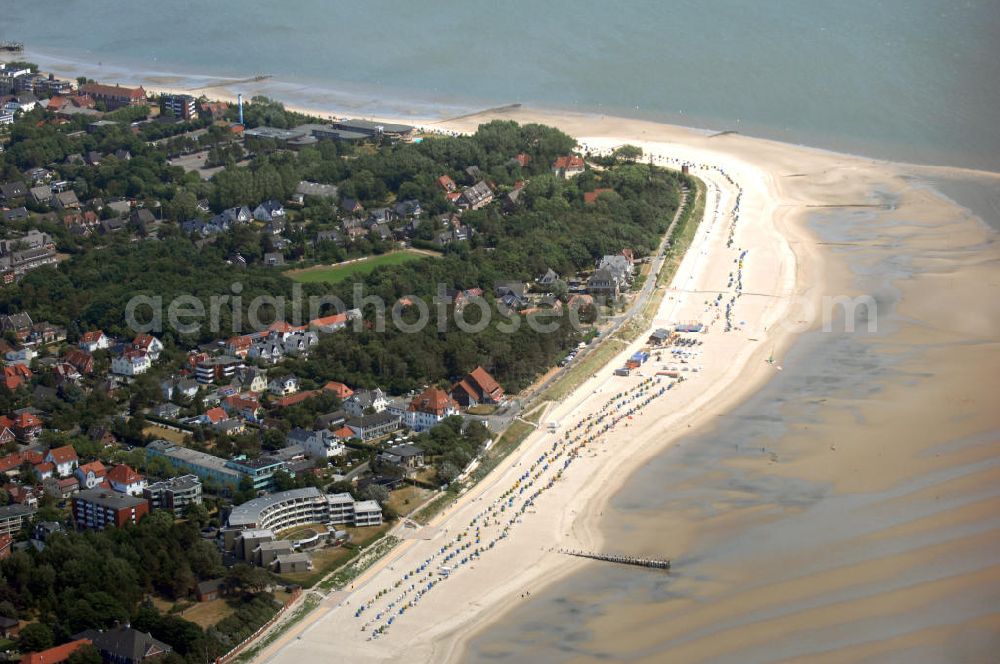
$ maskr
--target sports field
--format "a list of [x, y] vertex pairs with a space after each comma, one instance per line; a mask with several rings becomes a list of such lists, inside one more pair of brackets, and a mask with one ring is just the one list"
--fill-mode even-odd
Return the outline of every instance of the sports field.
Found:
[[429, 253], [423, 252], [419, 253], [409, 250], [403, 250], [338, 264], [318, 266], [302, 269], [286, 271], [287, 276], [301, 283], [335, 283], [355, 277], [366, 275], [379, 267], [398, 265], [428, 257]]

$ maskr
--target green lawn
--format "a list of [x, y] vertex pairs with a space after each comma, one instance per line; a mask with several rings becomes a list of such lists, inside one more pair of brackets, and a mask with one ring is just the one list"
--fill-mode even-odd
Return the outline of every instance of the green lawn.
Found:
[[336, 283], [353, 277], [367, 275], [378, 267], [399, 265], [427, 257], [427, 255], [408, 251], [396, 251], [390, 253], [374, 256], [351, 262], [329, 266], [318, 266], [297, 270], [285, 271], [287, 276], [301, 283]]

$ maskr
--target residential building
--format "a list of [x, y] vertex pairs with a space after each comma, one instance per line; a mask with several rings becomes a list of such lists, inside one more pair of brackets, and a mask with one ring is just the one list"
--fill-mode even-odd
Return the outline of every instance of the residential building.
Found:
[[345, 454], [344, 444], [327, 429], [319, 429], [311, 431], [296, 427], [287, 434], [286, 440], [289, 445], [298, 445], [302, 447], [306, 455], [313, 459], [320, 459], [324, 460]]
[[98, 487], [104, 482], [107, 472], [103, 463], [98, 460], [79, 466], [74, 473], [79, 483], [80, 489], [90, 489]]
[[312, 523], [327, 524], [348, 524], [359, 525], [358, 518], [367, 526], [376, 520], [381, 523], [381, 511], [376, 502], [373, 508], [370, 501], [355, 501], [349, 493], [324, 494], [314, 486], [275, 493], [253, 499], [234, 508], [227, 519], [228, 530], [266, 529], [276, 532], [300, 525]]
[[496, 405], [502, 402], [504, 398], [504, 390], [491, 375], [480, 366], [475, 369], [454, 385], [451, 390], [451, 396], [459, 404], [466, 407], [470, 407], [480, 404]]
[[107, 474], [106, 479], [112, 490], [132, 496], [141, 496], [147, 483], [144, 477], [126, 464], [120, 464], [112, 468]]
[[385, 411], [389, 404], [389, 400], [383, 391], [379, 387], [372, 390], [361, 389], [356, 391], [345, 400], [343, 402], [343, 408], [350, 416], [359, 417], [363, 415], [367, 412], [379, 413]]
[[152, 365], [152, 360], [148, 354], [139, 350], [128, 350], [112, 359], [111, 366], [112, 373], [123, 376], [130, 377], [136, 376], [144, 373], [150, 369]]
[[276, 220], [282, 220], [287, 216], [283, 206], [278, 200], [270, 199], [262, 203], [255, 208], [253, 214], [253, 218], [259, 221], [268, 222]]
[[250, 478], [255, 491], [270, 491], [274, 489], [273, 474], [280, 470], [286, 470], [286, 465], [282, 460], [271, 457], [265, 456], [253, 460], [239, 459], [233, 459], [226, 462], [227, 467], [237, 471], [242, 475]]
[[195, 378], [198, 384], [208, 384], [216, 381], [229, 382], [234, 378], [238, 369], [244, 365], [243, 360], [238, 357], [228, 356], [218, 356], [204, 359], [198, 362], [195, 368]]
[[407, 408], [401, 415], [403, 423], [411, 429], [418, 432], [428, 430], [444, 419], [459, 413], [458, 405], [452, 397], [438, 387], [433, 386], [426, 389], [412, 399]]
[[162, 342], [158, 339], [148, 334], [141, 334], [136, 336], [132, 343], [132, 349], [144, 352], [149, 356], [152, 361], [156, 361], [164, 348]]
[[[73, 475], [79, 464], [78, 456], [74, 448], [69, 444], [64, 446], [50, 449], [44, 457], [45, 461], [54, 465], [56, 474], [60, 477], [67, 477]], [[24, 412], [22, 415], [28, 414]]]
[[165, 112], [170, 112], [174, 117], [186, 120], [191, 120], [197, 117], [196, 100], [192, 95], [178, 94], [163, 94], [161, 97], [161, 109]]
[[473, 210], [477, 210], [489, 204], [494, 198], [493, 192], [485, 181], [483, 181], [464, 189], [458, 202], [459, 206]]
[[364, 415], [347, 420], [346, 425], [352, 432], [353, 436], [365, 441], [376, 439], [390, 434], [398, 430], [401, 426], [401, 418], [398, 413], [386, 411], [368, 415]]
[[554, 162], [552, 166], [552, 173], [560, 177], [565, 178], [571, 177], [585, 171], [585, 164], [583, 158], [575, 155], [559, 156]]
[[95, 83], [89, 83], [80, 87], [79, 92], [92, 98], [97, 102], [103, 103], [108, 110], [114, 110], [122, 107], [141, 106], [146, 104], [146, 96], [145, 91], [142, 87], [134, 88], [122, 87], [118, 85], [113, 86]]
[[121, 527], [128, 523], [137, 523], [149, 512], [149, 503], [144, 499], [101, 488], [81, 490], [72, 500], [72, 508], [74, 521], [78, 528], [103, 529], [109, 527]]
[[183, 447], [165, 440], [156, 440], [145, 447], [148, 456], [165, 458], [174, 468], [187, 473], [192, 473], [205, 482], [211, 482], [221, 488], [227, 487], [231, 490], [237, 488], [243, 475], [238, 471], [227, 466], [226, 460], [212, 455]]
[[143, 489], [143, 495], [150, 504], [151, 509], [161, 509], [172, 511], [175, 517], [183, 516], [187, 508], [191, 505], [202, 503], [202, 484], [197, 476], [189, 474], [150, 484]]
[[19, 533], [24, 525], [28, 523], [37, 510], [37, 507], [30, 505], [15, 503], [9, 505], [0, 507], [0, 536], [7, 535], [15, 536]]
[[414, 470], [424, 466], [425, 454], [423, 449], [418, 446], [404, 443], [390, 447], [380, 453], [379, 458], [388, 463], [399, 466], [407, 470]]
[[82, 647], [91, 644], [91, 641], [87, 639], [78, 639], [41, 651], [27, 653], [22, 656], [20, 660], [20, 664], [59, 664], [69, 659], [72, 654]]
[[295, 393], [299, 391], [299, 382], [296, 376], [290, 375], [285, 375], [280, 377], [276, 377], [271, 380], [268, 385], [268, 389], [271, 394], [275, 396], [287, 396]]
[[171, 646], [154, 638], [149, 634], [132, 628], [128, 625], [122, 625], [102, 631], [90, 629], [73, 636], [76, 638], [89, 639], [100, 654], [105, 664], [139, 664], [148, 659], [154, 658], [172, 652]]

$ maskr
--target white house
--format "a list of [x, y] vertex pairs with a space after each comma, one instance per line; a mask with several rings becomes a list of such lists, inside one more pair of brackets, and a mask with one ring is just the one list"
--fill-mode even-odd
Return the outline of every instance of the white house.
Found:
[[389, 405], [389, 400], [383, 391], [379, 387], [373, 390], [358, 390], [343, 402], [343, 408], [347, 413], [353, 417], [359, 417], [363, 415], [367, 409], [371, 408], [372, 412], [384, 412]]
[[404, 425], [417, 432], [429, 430], [447, 417], [459, 414], [459, 407], [452, 397], [438, 387], [429, 387], [412, 399], [406, 409], [398, 411]]
[[135, 350], [142, 351], [146, 353], [152, 361], [156, 361], [164, 348], [162, 342], [153, 336], [146, 334], [140, 334], [133, 340], [132, 347]]
[[149, 370], [152, 363], [150, 357], [145, 352], [138, 350], [130, 350], [112, 359], [111, 367], [112, 373], [124, 376], [134, 376], [142, 374]]
[[91, 489], [97, 487], [105, 480], [107, 472], [103, 464], [99, 461], [94, 461], [78, 467], [74, 473], [77, 478], [82, 489]]
[[290, 395], [299, 391], [299, 382], [296, 376], [291, 375], [287, 375], [282, 377], [276, 377], [269, 382], [268, 388], [272, 395], [281, 397]]
[[114, 491], [134, 496], [141, 496], [147, 483], [144, 477], [127, 465], [121, 464], [113, 468], [107, 473], [106, 478], [109, 484]]
[[92, 353], [97, 350], [102, 349], [107, 349], [110, 345], [110, 338], [100, 330], [84, 332], [79, 339], [78, 346], [83, 350]]
[[264, 202], [257, 206], [253, 213], [254, 219], [265, 222], [269, 222], [277, 220], [283, 220], [286, 215], [283, 205], [276, 200], [271, 199]]
[[71, 476], [79, 465], [78, 457], [74, 448], [70, 445], [66, 445], [61, 447], [50, 449], [43, 460], [54, 465], [56, 474], [60, 477], [67, 477]]
[[295, 428], [285, 437], [289, 445], [298, 445], [302, 447], [308, 457], [315, 459], [327, 459], [338, 456], [342, 456], [345, 452], [344, 444], [327, 429], [323, 429], [311, 431], [300, 428]]

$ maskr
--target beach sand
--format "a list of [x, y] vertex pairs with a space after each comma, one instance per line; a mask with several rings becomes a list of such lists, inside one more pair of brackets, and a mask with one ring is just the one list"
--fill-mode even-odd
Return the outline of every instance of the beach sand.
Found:
[[[590, 149], [606, 149], [626, 142], [638, 145], [650, 154], [720, 167], [743, 188], [741, 211], [733, 248], [726, 248], [730, 210], [737, 190], [713, 170], [694, 170], [709, 184], [709, 213], [719, 204], [720, 216], [708, 219], [681, 266], [653, 324], [706, 319], [705, 301], [725, 287], [739, 249], [747, 251], [743, 294], [736, 308], [740, 329], [725, 334], [717, 323], [702, 338], [702, 371], [658, 401], [573, 466], [498, 547], [432, 590], [382, 637], [370, 642], [354, 616], [354, 608], [419, 564], [516, 479], [526, 463], [551, 445], [552, 435], [536, 431], [510, 459], [432, 524], [445, 531], [430, 542], [410, 541], [355, 583], [348, 606], [326, 605], [257, 657], [262, 661], [316, 660], [336, 654], [354, 661], [385, 661], [405, 655], [418, 661], [463, 660], [470, 635], [505, 614], [532, 603], [522, 597], [589, 565], [557, 553], [558, 549], [614, 550], [637, 555], [682, 557], [691, 541], [704, 537], [703, 528], [726, 530], [725, 511], [710, 523], [660, 514], [656, 532], [669, 531], [670, 550], [663, 551], [663, 537], [605, 538], [599, 523], [606, 504], [633, 472], [644, 467], [674, 441], [718, 420], [776, 374], [776, 368], [764, 361], [772, 351], [780, 358], [797, 333], [817, 327], [816, 313], [825, 295], [861, 296], [832, 251], [820, 244], [805, 222], [817, 210], [887, 211], [893, 198], [900, 214], [920, 209], [925, 219], [955, 219], [957, 207], [929, 191], [913, 190], [904, 167], [733, 135], [713, 136], [691, 130], [617, 118], [550, 116], [521, 109], [437, 124], [447, 131], [468, 131], [493, 116], [555, 125], [575, 136]], [[574, 422], [603, 404], [601, 397], [639, 379], [611, 377], [611, 371], [643, 343], [640, 339], [572, 395], [548, 410], [542, 424]], [[864, 465], [870, 472], [857, 471], [858, 459], [847, 452], [837, 462], [819, 458], [808, 471], [850, 489], [873, 478], [883, 478], [878, 459]], [[982, 226], [963, 216], [937, 239], [983, 251], [983, 269], [990, 271], [991, 234]], [[591, 624], [593, 639], [607, 645], [623, 624], [618, 614], [607, 624]], [[996, 311], [986, 310], [967, 323], [980, 335], [996, 331]], [[644, 620], [638, 612], [628, 614], [647, 640], [664, 631], [660, 620]], [[969, 298], [983, 298], [995, 284], [987, 280]], [[732, 649], [753, 645], [753, 639], [733, 639]], [[906, 228], [885, 228], [908, 240]], [[706, 624], [714, 618], [710, 607], [705, 610]], [[920, 450], [907, 448], [904, 453], [919, 456]], [[685, 612], [683, 603], [671, 610]]]
[[[995, 408], [1000, 338], [1000, 288], [995, 233], [924, 183], [971, 178], [1000, 186], [998, 174], [895, 164], [729, 134], [718, 135], [643, 121], [591, 115], [551, 114], [519, 108], [451, 120], [385, 118], [444, 131], [468, 131], [493, 118], [554, 124], [594, 150], [631, 142], [649, 154], [722, 167], [743, 190], [735, 247], [748, 251], [736, 331], [723, 333], [717, 323], [704, 335], [700, 371], [582, 456], [495, 549], [437, 586], [376, 642], [360, 631], [354, 610], [444, 544], [482, 508], [507, 488], [553, 439], [543, 427], [493, 473], [432, 523], [439, 534], [431, 541], [409, 540], [265, 649], [256, 660], [304, 664], [336, 658], [352, 661], [546, 660], [761, 661], [802, 658], [831, 661], [986, 661], [997, 649], [1000, 554], [997, 535], [999, 415]], [[679, 270], [652, 325], [706, 317], [705, 300], [725, 289], [737, 250], [724, 246], [736, 189], [714, 170], [695, 170], [709, 184], [709, 218]], [[640, 380], [610, 376], [639, 340], [569, 397], [550, 407], [543, 421], [563, 428], [601, 406], [606, 396]], [[872, 295], [879, 306], [879, 332], [859, 336], [821, 331], [823, 297]], [[657, 581], [644, 570], [613, 568], [560, 555], [558, 548], [602, 550], [675, 559], [675, 570]], [[224, 82], [197, 92], [228, 99], [268, 91], [265, 86]], [[803, 372], [800, 367], [823, 357], [846, 367], [841, 374]], [[780, 365], [787, 353], [798, 354], [787, 378], [764, 360], [773, 353]], [[343, 110], [311, 103], [295, 110], [326, 116]], [[147, 88], [168, 91], [176, 79], [141, 80]], [[662, 503], [649, 508], [640, 495], [654, 486]], [[749, 407], [774, 413], [757, 422]], [[546, 587], [563, 594], [540, 600]], [[871, 273], [888, 275], [872, 287]], [[743, 448], [763, 442], [759, 455]]]

